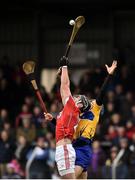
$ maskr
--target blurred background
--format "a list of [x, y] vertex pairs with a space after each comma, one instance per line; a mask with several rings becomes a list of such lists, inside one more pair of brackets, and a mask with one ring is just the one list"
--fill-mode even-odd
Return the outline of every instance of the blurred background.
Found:
[[26, 0], [6, 0], [0, 2], [0, 178], [6, 179], [33, 178], [38, 178], [59, 179], [59, 178], [54, 158], [55, 154], [55, 126], [51, 123], [43, 123], [43, 115], [32, 89], [22, 70], [22, 66], [23, 62], [29, 59], [33, 59], [37, 62], [35, 74], [44, 100], [49, 111], [55, 118], [62, 108], [61, 100], [59, 90], [59, 79], [56, 78], [56, 72], [59, 65], [59, 60], [64, 54], [70, 35], [72, 28], [68, 23], [70, 19], [74, 19], [81, 14], [86, 18], [86, 22], [76, 37], [70, 56], [71, 67], [70, 68], [71, 90], [74, 95], [79, 93], [87, 95], [90, 98], [96, 98], [100, 88], [107, 74], [104, 65], [105, 63], [110, 65], [113, 59], [118, 59], [118, 67], [113, 79], [108, 86], [104, 100], [104, 109], [101, 115], [92, 147], [93, 149], [93, 155], [91, 165], [88, 170], [88, 179], [111, 178], [123, 179], [126, 178], [135, 178], [135, 85], [134, 81], [135, 73], [135, 8], [131, 0], [126, 1], [114, 0], [106, 1], [108, 0], [54, 0]]

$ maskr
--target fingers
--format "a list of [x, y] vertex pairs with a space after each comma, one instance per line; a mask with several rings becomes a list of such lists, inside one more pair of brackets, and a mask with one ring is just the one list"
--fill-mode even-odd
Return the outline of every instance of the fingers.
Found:
[[43, 114], [45, 115], [45, 119], [48, 120], [52, 120], [52, 118], [53, 118], [51, 114], [47, 113], [48, 114]]
[[[113, 66], [117, 67], [117, 60], [113, 60], [112, 65]], [[108, 70], [109, 67], [106, 63], [105, 65]]]
[[49, 114], [44, 114], [44, 115], [47, 120], [49, 116], [47, 115]]
[[50, 115], [46, 114], [45, 117], [46, 119], [50, 119]]
[[112, 65], [115, 66], [117, 66], [117, 60], [113, 60], [113, 61]]

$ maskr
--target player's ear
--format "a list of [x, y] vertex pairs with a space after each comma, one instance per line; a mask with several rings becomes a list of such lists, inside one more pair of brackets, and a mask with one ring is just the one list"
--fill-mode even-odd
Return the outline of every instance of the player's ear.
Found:
[[83, 104], [81, 103], [77, 105], [80, 107], [78, 108], [82, 108], [83, 106]]

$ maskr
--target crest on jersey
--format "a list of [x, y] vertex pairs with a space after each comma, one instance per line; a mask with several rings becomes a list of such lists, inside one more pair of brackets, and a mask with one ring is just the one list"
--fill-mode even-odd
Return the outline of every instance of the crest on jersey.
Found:
[[94, 118], [94, 114], [90, 111], [86, 111], [88, 112], [85, 112], [82, 114], [80, 116], [81, 119], [87, 119], [92, 121]]

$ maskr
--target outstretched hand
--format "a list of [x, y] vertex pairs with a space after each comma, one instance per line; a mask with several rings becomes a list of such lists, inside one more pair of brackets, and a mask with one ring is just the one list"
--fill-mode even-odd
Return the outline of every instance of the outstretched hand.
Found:
[[111, 74], [112, 75], [117, 67], [117, 61], [115, 59], [110, 67], [106, 64], [105, 64], [108, 74]]

